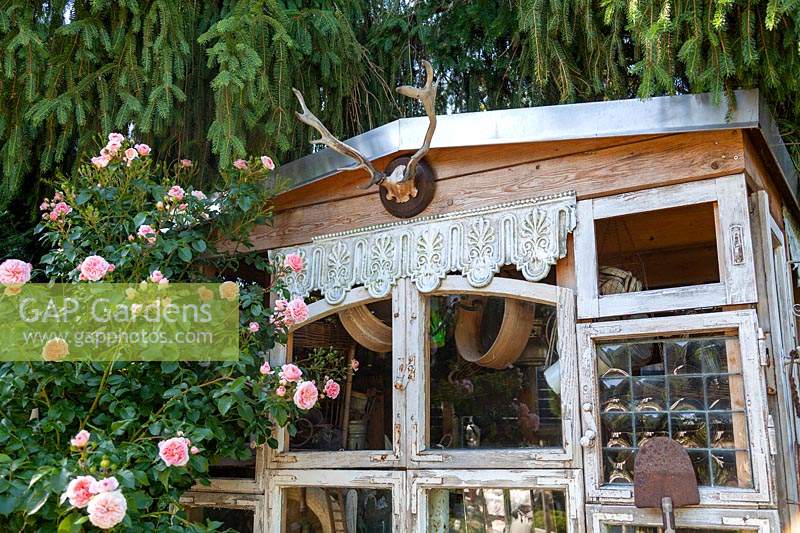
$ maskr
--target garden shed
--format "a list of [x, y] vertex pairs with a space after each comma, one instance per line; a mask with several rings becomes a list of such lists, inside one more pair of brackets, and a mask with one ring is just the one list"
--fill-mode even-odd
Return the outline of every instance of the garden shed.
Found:
[[[699, 504], [675, 510], [677, 530], [774, 532], [798, 527], [798, 368], [795, 299], [798, 295], [800, 242], [797, 177], [788, 153], [757, 90], [736, 92], [735, 106], [714, 103], [710, 95], [691, 95], [401, 119], [346, 141], [369, 165], [327, 148], [281, 167], [290, 187], [275, 199], [275, 223], [253, 234], [255, 245], [276, 260], [292, 252], [304, 257], [304, 271], [290, 275], [290, 291], [309, 300], [310, 318], [292, 330], [288, 343], [269, 354], [273, 365], [302, 359], [317, 347], [338, 350], [356, 362], [338, 399], [308, 413], [294, 435], [280, 434], [278, 450], [259, 450], [252, 465], [219, 467], [219, 478], [183, 497], [188, 507], [254, 531], [585, 532], [655, 531], [663, 523], [660, 509], [639, 507], [634, 465], [638, 450], [657, 437], [668, 437], [686, 449], [699, 490]], [[391, 170], [418, 162], [413, 190], [391, 189]], [[378, 187], [358, 188], [380, 169]], [[425, 137], [429, 150], [416, 151]]]

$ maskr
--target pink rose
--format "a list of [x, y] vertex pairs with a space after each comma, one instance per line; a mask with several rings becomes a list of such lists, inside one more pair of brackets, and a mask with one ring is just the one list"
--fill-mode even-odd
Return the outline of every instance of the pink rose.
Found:
[[104, 168], [109, 164], [110, 160], [108, 157], [104, 156], [91, 157], [91, 162], [95, 167], [99, 169]]
[[255, 333], [259, 331], [260, 329], [260, 325], [256, 322], [249, 322], [251, 323], [247, 326], [250, 332]]
[[181, 158], [180, 163], [183, 168], [189, 168], [193, 166], [193, 164], [192, 160], [188, 159], [182, 159]]
[[300, 368], [293, 364], [284, 364], [281, 368], [280, 377], [290, 382], [295, 382], [299, 381], [303, 374]]
[[314, 383], [310, 381], [306, 381], [299, 384], [294, 395], [293, 400], [297, 407], [303, 410], [308, 410], [314, 407], [319, 397], [319, 393]]
[[79, 476], [69, 482], [64, 496], [68, 499], [71, 505], [77, 508], [83, 508], [88, 505], [93, 495], [90, 489], [92, 484], [96, 482], [95, 478], [91, 476]]
[[99, 481], [96, 481], [91, 485], [90, 490], [92, 493], [96, 494], [115, 491], [119, 488], [119, 484], [115, 477], [111, 477], [105, 478]]
[[246, 169], [248, 166], [248, 162], [242, 159], [237, 159], [237, 160], [233, 162], [233, 166], [238, 169], [241, 170]]
[[288, 268], [297, 273], [301, 272], [304, 266], [304, 262], [302, 256], [298, 254], [288, 254], [284, 260], [284, 267]]
[[157, 232], [149, 225], [143, 224], [138, 228], [137, 235], [147, 240], [148, 244], [154, 244], [156, 241]]
[[0, 284], [7, 286], [18, 286], [27, 283], [31, 277], [32, 265], [23, 261], [15, 259], [6, 259], [0, 266]]
[[194, 455], [199, 454], [200, 452], [199, 448], [195, 447], [197, 446], [192, 446], [190, 450], [191, 454]]
[[139, 228], [139, 230], [135, 233], [140, 237], [146, 237], [149, 235], [151, 235], [157, 231], [153, 229], [153, 227], [148, 224], [142, 224]]
[[151, 147], [150, 147], [146, 144], [142, 143], [140, 144], [136, 144], [134, 147], [140, 156], [145, 156], [149, 155], [151, 151]]
[[261, 366], [259, 370], [259, 372], [263, 375], [270, 375], [274, 373], [271, 368], [269, 362], [265, 361]]
[[340, 392], [340, 385], [330, 378], [325, 384], [324, 388], [324, 392], [327, 397], [331, 399], [336, 399]]
[[305, 321], [308, 317], [308, 308], [303, 299], [298, 297], [289, 301], [284, 312], [284, 317], [292, 324], [297, 324]]
[[159, 271], [161, 270], [153, 270], [149, 276], [149, 280], [154, 283], [159, 283], [164, 279], [165, 279], [164, 275]]
[[125, 138], [122, 134], [113, 132], [108, 135], [108, 140], [111, 144], [111, 142], [115, 143], [119, 143], [121, 144]]
[[41, 205], [40, 203], [39, 209], [43, 211], [49, 209], [50, 206], [47, 200], [45, 200]]
[[71, 445], [77, 448], [81, 448], [85, 447], [89, 440], [91, 435], [87, 430], [80, 430], [70, 441]]
[[121, 147], [121, 142], [110, 141], [109, 142], [105, 147], [106, 153], [102, 155], [108, 156], [115, 155]]
[[125, 158], [128, 162], [128, 166], [131, 166], [130, 165], [133, 160], [134, 159], [138, 158], [138, 152], [135, 148], [131, 147], [127, 149], [126, 149], [124, 153]]
[[279, 312], [283, 312], [286, 308], [288, 301], [284, 299], [279, 299], [275, 301], [274, 305], [275, 311]]
[[286, 388], [283, 386], [279, 386], [276, 390], [275, 392], [277, 396], [282, 397], [284, 397], [286, 393]]
[[268, 156], [261, 156], [260, 160], [261, 160], [262, 164], [266, 169], [270, 170], [274, 170], [275, 166], [275, 165], [272, 159]]
[[120, 491], [102, 492], [92, 498], [88, 505], [87, 510], [89, 517], [89, 521], [96, 527], [103, 529], [110, 529], [122, 522], [125, 517], [127, 509], [127, 503], [125, 498]]
[[63, 201], [64, 199], [63, 192], [59, 191], [56, 191], [53, 197], [53, 201], [56, 202]]
[[97, 281], [101, 279], [109, 272], [113, 269], [109, 263], [102, 257], [97, 255], [86, 257], [79, 267], [82, 280]]
[[198, 190], [194, 190], [190, 193], [195, 199], [199, 200], [203, 200], [207, 199], [207, 197], [202, 191]]
[[52, 213], [55, 213], [57, 216], [66, 215], [72, 212], [72, 208], [66, 203], [62, 201], [56, 204], [53, 208]]
[[158, 446], [159, 450], [159, 456], [167, 466], [185, 466], [189, 460], [189, 444], [186, 438], [180, 437], [174, 437], [165, 441], [159, 442]]
[[185, 193], [184, 189], [177, 185], [173, 185], [169, 190], [167, 194], [170, 197], [180, 201], [184, 198]]

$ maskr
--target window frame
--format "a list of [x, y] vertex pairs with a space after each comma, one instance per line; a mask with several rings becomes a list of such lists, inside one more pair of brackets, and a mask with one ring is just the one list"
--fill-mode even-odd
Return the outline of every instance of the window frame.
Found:
[[[688, 507], [675, 510], [675, 525], [679, 527], [703, 529], [719, 529], [734, 530], [749, 529], [758, 533], [780, 533], [777, 511], [768, 510], [718, 508], [714, 509], [706, 508]], [[601, 505], [585, 505], [586, 521], [590, 530], [595, 533], [602, 533], [605, 525], [660, 527], [662, 523], [661, 511], [657, 509], [642, 509], [631, 506]]]
[[[278, 443], [277, 449], [267, 449], [268, 467], [275, 469], [319, 469], [342, 468], [386, 468], [403, 466], [405, 459], [404, 445], [401, 441], [401, 430], [405, 419], [404, 396], [402, 389], [397, 385], [403, 370], [398, 365], [405, 351], [404, 326], [401, 322], [406, 304], [407, 280], [401, 279], [389, 296], [392, 302], [392, 384], [393, 436], [391, 450], [289, 451], [289, 437], [288, 430], [278, 430], [275, 436]], [[337, 313], [351, 307], [387, 300], [387, 297], [372, 297], [365, 287], [351, 289], [342, 303], [332, 305], [323, 299], [308, 305], [309, 316], [307, 320], [290, 328], [286, 345], [277, 345], [270, 352], [269, 357], [270, 363], [274, 368], [291, 361], [293, 332], [315, 321]]]
[[761, 503], [771, 503], [771, 480], [768, 466], [770, 447], [766, 425], [767, 416], [764, 377], [761, 370], [762, 354], [757, 337], [757, 317], [753, 309], [712, 313], [578, 324], [578, 335], [581, 408], [584, 434], [580, 441], [584, 449], [584, 458], [587, 498], [591, 501], [628, 503], [633, 501], [633, 486], [602, 484], [602, 450], [599, 444], [601, 421], [595, 346], [598, 341], [609, 341], [725, 330], [737, 330], [744, 391], [745, 417], [747, 421], [753, 489], [700, 486], [701, 505], [712, 506], [742, 505], [755, 506]]
[[432, 489], [469, 488], [502, 489], [539, 489], [564, 491], [568, 522], [567, 533], [584, 533], [584, 518], [583, 484], [581, 471], [576, 469], [477, 470], [450, 469], [446, 470], [417, 470], [408, 472], [407, 489], [409, 501], [409, 530], [424, 533], [428, 531], [427, 503], [428, 499], [427, 492]]
[[216, 492], [200, 491], [196, 486], [182, 494], [179, 501], [186, 508], [220, 508], [238, 510], [254, 510], [254, 533], [265, 533], [266, 519], [265, 515], [266, 509], [263, 489], [259, 494], [228, 492]]
[[285, 508], [284, 489], [294, 487], [337, 488], [354, 488], [391, 489], [392, 495], [393, 532], [404, 533], [406, 529], [406, 513], [404, 505], [404, 499], [406, 495], [406, 472], [394, 470], [356, 470], [326, 469], [321, 470], [285, 471], [275, 471], [269, 476], [267, 494], [268, 510], [267, 508], [268, 526], [264, 529], [270, 533], [285, 533], [282, 513]]
[[[757, 302], [755, 274], [746, 181], [743, 173], [729, 176], [643, 190], [579, 201], [577, 205], [577, 224], [574, 234], [574, 241], [578, 318], [582, 319], [740, 304]], [[719, 282], [706, 284], [599, 296], [598, 281], [598, 263], [595, 222], [607, 218], [704, 203], [714, 203]]]
[[[407, 324], [408, 359], [405, 363], [404, 386], [407, 390], [407, 418], [406, 427], [409, 469], [442, 468], [464, 469], [469, 468], [477, 469], [518, 468], [522, 464], [535, 468], [568, 468], [579, 464], [580, 449], [577, 445], [580, 433], [580, 424], [578, 416], [578, 387], [575, 307], [573, 291], [566, 287], [513, 279], [496, 277], [481, 288], [472, 287], [462, 276], [450, 275], [444, 279], [438, 289], [429, 293], [422, 293], [409, 285], [407, 298], [409, 312]], [[428, 408], [429, 316], [428, 298], [433, 295], [464, 294], [506, 297], [556, 306], [558, 321], [558, 342], [561, 365], [562, 432], [563, 448], [552, 448], [459, 449], [455, 450], [426, 449]]]

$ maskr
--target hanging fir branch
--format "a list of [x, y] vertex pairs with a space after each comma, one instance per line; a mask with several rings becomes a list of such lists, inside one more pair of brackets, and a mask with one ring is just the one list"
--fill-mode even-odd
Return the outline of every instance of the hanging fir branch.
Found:
[[158, 148], [164, 159], [190, 158], [196, 161], [201, 182], [214, 180], [219, 168], [246, 154], [268, 153], [284, 162], [307, 152], [310, 132], [296, 124], [290, 87], [298, 87], [336, 136], [346, 138], [407, 114], [420, 113], [413, 102], [395, 100], [393, 87], [420, 78], [420, 59], [431, 58], [440, 80], [439, 112], [462, 112], [557, 103], [710, 91], [719, 99], [736, 88], [760, 87], [769, 100], [787, 138], [792, 141], [800, 130], [800, 4], [794, 0], [443, 0], [416, 3], [403, 0], [112, 0], [0, 0], [0, 211], [16, 196], [24, 199], [41, 196], [36, 188], [59, 172], [67, 172], [94, 147], [98, 134], [119, 129]]

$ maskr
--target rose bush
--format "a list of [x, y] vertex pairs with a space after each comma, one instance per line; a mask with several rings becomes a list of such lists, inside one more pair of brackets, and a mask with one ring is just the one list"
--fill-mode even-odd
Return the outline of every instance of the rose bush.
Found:
[[[97, 528], [125, 531], [216, 531], [214, 524], [190, 524], [179, 504], [180, 495], [196, 483], [207, 483], [209, 462], [217, 458], [248, 459], [256, 445], [276, 446], [274, 423], [294, 431], [294, 420], [326, 395], [334, 397], [345, 371], [343, 356], [327, 349], [315, 352], [304, 369], [290, 364], [275, 372], [265, 360], [265, 351], [285, 340], [287, 326], [304, 321], [309, 313], [302, 299], [289, 299], [282, 284], [283, 274], [303, 267], [301, 257], [290, 257], [285, 264], [270, 266], [261, 254], [248, 252], [251, 229], [270, 220], [270, 190], [262, 184], [271, 181], [274, 164], [267, 156], [239, 162], [223, 172], [224, 181], [218, 191], [201, 191], [191, 186], [193, 167], [188, 159], [171, 166], [153, 164], [150, 147], [113, 133], [101, 151], [69, 179], [58, 184], [58, 192], [41, 204], [42, 220], [37, 231], [47, 251], [35, 269], [26, 262], [11, 259], [0, 264], [0, 284], [12, 292], [33, 278], [75, 283], [132, 282], [223, 282], [217, 294], [203, 287], [198, 294], [205, 301], [215, 298], [240, 299], [240, 359], [221, 363], [149, 362], [56, 362], [64, 356], [55, 346], [43, 362], [0, 362], [0, 531], [44, 531], [75, 532]], [[244, 267], [272, 280], [270, 288], [236, 278], [235, 272]], [[265, 298], [267, 289], [285, 297], [271, 310]]]

